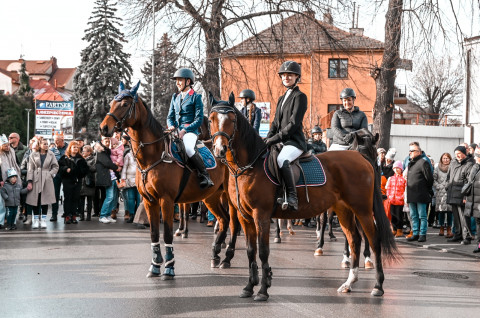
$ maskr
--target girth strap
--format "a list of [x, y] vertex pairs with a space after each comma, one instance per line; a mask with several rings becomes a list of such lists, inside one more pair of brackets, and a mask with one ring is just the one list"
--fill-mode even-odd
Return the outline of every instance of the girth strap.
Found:
[[174, 200], [175, 203], [177, 203], [186, 186], [192, 171], [185, 166], [185, 168], [182, 175], [182, 179], [181, 179], [178, 192]]

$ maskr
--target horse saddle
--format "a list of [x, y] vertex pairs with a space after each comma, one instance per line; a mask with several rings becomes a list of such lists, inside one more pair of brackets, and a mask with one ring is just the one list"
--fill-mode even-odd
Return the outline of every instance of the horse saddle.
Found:
[[[178, 163], [182, 166], [187, 166], [189, 161], [188, 158], [183, 141], [179, 138], [172, 138], [170, 144], [170, 148], [169, 150], [172, 157], [176, 159]], [[210, 150], [204, 144], [201, 140], [197, 140], [196, 146], [202, 158], [204, 163], [207, 170], [214, 169], [216, 166], [216, 162], [214, 157]], [[196, 170], [195, 167], [189, 167]]]
[[[322, 165], [319, 159], [309, 151], [302, 154], [302, 155], [291, 163], [291, 167], [296, 185], [296, 187], [307, 186], [320, 186], [326, 184], [326, 176]], [[280, 179], [282, 180], [280, 171], [277, 162], [277, 158], [284, 145], [278, 144], [273, 146], [272, 146], [264, 161], [264, 170], [267, 176], [274, 185], [281, 185]]]

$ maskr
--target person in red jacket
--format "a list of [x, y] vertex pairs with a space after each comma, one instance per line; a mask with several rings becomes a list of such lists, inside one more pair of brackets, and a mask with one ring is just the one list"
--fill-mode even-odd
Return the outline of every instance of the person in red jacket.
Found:
[[406, 184], [406, 181], [402, 174], [403, 170], [403, 165], [401, 161], [396, 161], [393, 166], [395, 174], [388, 179], [386, 186], [388, 200], [390, 201], [391, 207], [392, 224], [394, 229], [396, 232], [395, 237], [403, 237], [403, 216], [404, 196]]

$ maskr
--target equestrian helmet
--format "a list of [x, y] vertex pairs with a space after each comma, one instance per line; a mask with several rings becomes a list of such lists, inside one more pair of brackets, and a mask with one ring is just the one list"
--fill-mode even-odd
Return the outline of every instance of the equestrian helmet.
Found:
[[239, 96], [241, 98], [250, 98], [251, 101], [254, 101], [256, 98], [255, 92], [253, 90], [249, 89], [245, 89], [243, 90], [242, 90]]
[[7, 178], [12, 178], [10, 177], [18, 176], [17, 171], [13, 168], [9, 168], [7, 171]]
[[174, 80], [178, 78], [187, 78], [191, 80], [191, 83], [189, 84], [193, 84], [195, 79], [195, 76], [192, 70], [188, 68], [179, 68], [171, 78], [172, 79]]
[[319, 133], [323, 133], [323, 131], [317, 124], [316, 127], [315, 125], [311, 131], [312, 134]]
[[351, 88], [346, 88], [342, 90], [340, 94], [340, 99], [342, 99], [346, 98], [351, 97], [355, 99], [356, 98], [356, 94], [354, 90]]
[[300, 79], [301, 75], [301, 68], [299, 64], [297, 62], [293, 61], [285, 61], [281, 66], [278, 72], [279, 76], [280, 76], [284, 73], [290, 73], [297, 74], [299, 77]]

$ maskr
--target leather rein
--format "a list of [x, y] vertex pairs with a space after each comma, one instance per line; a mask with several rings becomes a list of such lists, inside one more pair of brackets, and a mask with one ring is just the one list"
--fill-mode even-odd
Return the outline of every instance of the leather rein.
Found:
[[241, 208], [240, 203], [239, 196], [238, 177], [244, 174], [247, 170], [252, 168], [255, 163], [260, 157], [267, 149], [267, 147], [262, 148], [251, 162], [244, 166], [240, 166], [236, 157], [232, 144], [237, 128], [237, 115], [235, 111], [231, 106], [227, 106], [221, 105], [212, 107], [211, 113], [216, 112], [214, 113], [224, 114], [233, 113], [235, 117], [233, 121], [234, 125], [234, 129], [231, 136], [226, 133], [222, 131], [218, 131], [211, 136], [212, 142], [214, 146], [216, 137], [220, 136], [226, 138], [228, 143], [228, 150], [231, 152], [234, 164], [232, 166], [226, 158], [221, 158], [221, 162], [226, 165], [229, 170], [229, 174], [234, 177], [235, 181], [236, 198], [237, 202], [237, 207], [243, 218], [250, 221], [252, 217], [246, 215]]

